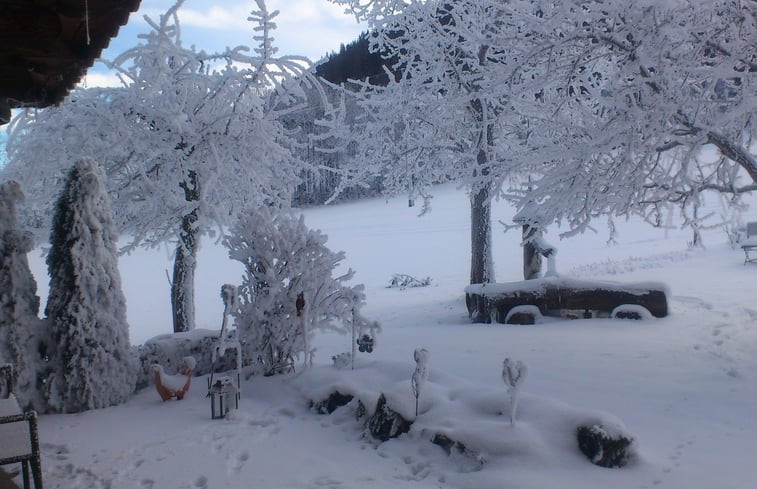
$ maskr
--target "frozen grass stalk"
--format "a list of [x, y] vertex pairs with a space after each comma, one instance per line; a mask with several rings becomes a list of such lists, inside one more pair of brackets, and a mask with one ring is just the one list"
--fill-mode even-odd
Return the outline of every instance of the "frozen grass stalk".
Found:
[[423, 348], [419, 348], [414, 350], [414, 359], [416, 363], [416, 367], [412, 377], [411, 383], [413, 392], [415, 399], [415, 416], [418, 417], [418, 406], [420, 393], [428, 376], [427, 364], [429, 355], [429, 351]]
[[521, 361], [514, 361], [508, 358], [506, 358], [503, 363], [503, 367], [502, 376], [504, 381], [508, 386], [508, 394], [510, 398], [510, 416], [511, 426], [514, 426], [514, 422], [517, 408], [520, 386], [525, 378], [527, 373], [527, 366]]

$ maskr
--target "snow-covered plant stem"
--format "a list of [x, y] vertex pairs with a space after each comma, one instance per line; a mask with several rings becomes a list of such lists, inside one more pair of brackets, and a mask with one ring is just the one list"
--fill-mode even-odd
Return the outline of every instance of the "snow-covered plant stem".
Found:
[[358, 327], [356, 319], [356, 313], [353, 307], [352, 314], [352, 318], [351, 333], [352, 337], [351, 342], [351, 369], [354, 371], [355, 359], [357, 352], [357, 340], [358, 330], [357, 332]]
[[412, 389], [415, 399], [415, 416], [418, 417], [418, 412], [419, 396], [428, 377], [428, 371], [427, 364], [429, 356], [429, 351], [423, 348], [419, 348], [414, 350], [414, 359], [416, 363], [416, 367], [411, 380]]
[[520, 386], [527, 375], [527, 366], [521, 361], [514, 361], [508, 358], [506, 358], [503, 363], [502, 377], [504, 381], [508, 386], [508, 394], [510, 398], [510, 422], [513, 427], [516, 414], [519, 397]]

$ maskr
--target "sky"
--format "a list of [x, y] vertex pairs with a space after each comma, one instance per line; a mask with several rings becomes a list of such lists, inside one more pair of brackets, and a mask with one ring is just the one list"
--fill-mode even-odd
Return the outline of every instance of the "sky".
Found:
[[[279, 54], [304, 56], [315, 62], [332, 51], [338, 51], [340, 45], [354, 40], [365, 27], [357, 23], [353, 16], [344, 13], [344, 9], [325, 0], [265, 0], [268, 11], [280, 10], [275, 20], [277, 27], [273, 34], [275, 46], [279, 47]], [[208, 52], [241, 45], [254, 46], [252, 23], [246, 20], [250, 12], [258, 9], [254, 0], [224, 0], [220, 1], [186, 0], [179, 13], [183, 44], [187, 46], [193, 45]], [[140, 9], [131, 15], [127, 24], [123, 26], [102, 55], [106, 59], [111, 59], [139, 42], [138, 34], [148, 31], [149, 27], [144, 18], [145, 14], [155, 20], [173, 4], [173, 0], [142, 0]], [[96, 63], [88, 72], [86, 81], [87, 87], [115, 83], [114, 77], [108, 76], [106, 67], [100, 63]]]

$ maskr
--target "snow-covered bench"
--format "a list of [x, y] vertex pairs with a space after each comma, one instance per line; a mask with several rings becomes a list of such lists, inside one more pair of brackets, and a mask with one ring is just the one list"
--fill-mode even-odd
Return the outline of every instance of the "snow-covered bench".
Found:
[[[473, 321], [479, 323], [488, 323], [495, 321], [500, 323], [531, 324], [541, 315], [569, 318], [609, 317], [642, 319], [649, 316], [660, 318], [668, 316], [667, 291], [664, 284], [654, 282], [636, 283], [622, 283], [555, 277], [545, 277], [526, 281], [503, 283], [473, 284], [465, 288], [467, 309]], [[533, 306], [538, 308], [538, 315], [534, 308], [525, 308], [521, 306]], [[648, 313], [639, 313], [644, 308]]]
[[750, 253], [757, 251], [757, 222], [748, 222], [746, 229], [746, 238], [740, 243], [741, 247], [745, 254], [745, 259], [744, 264], [749, 263], [757, 262], [757, 257], [750, 256]]
[[[33, 411], [22, 413], [16, 398], [10, 392], [7, 398], [0, 398], [0, 465], [18, 463], [22, 465], [24, 489], [31, 489], [29, 473], [30, 465], [35, 489], [43, 489], [41, 469], [40, 451], [38, 434], [37, 413]], [[4, 374], [7, 391], [12, 391], [12, 369], [7, 365], [3, 365], [0, 371]]]

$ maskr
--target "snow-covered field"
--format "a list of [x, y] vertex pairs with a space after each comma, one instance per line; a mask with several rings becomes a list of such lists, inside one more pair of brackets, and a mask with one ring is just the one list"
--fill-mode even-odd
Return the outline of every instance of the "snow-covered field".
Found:
[[[368, 302], [363, 314], [382, 323], [383, 331], [373, 354], [359, 354], [356, 371], [334, 369], [330, 356], [350, 349], [348, 335], [318, 335], [314, 368], [291, 375], [245, 381], [240, 410], [229, 419], [212, 421], [203, 378], [195, 379], [186, 399], [163, 403], [153, 388], [142, 390], [124, 405], [75, 415], [42, 416], [41, 423], [44, 480], [47, 488], [365, 488], [424, 487], [545, 489], [626, 488], [748, 489], [757, 487], [757, 309], [755, 298], [757, 265], [743, 265], [743, 252], [728, 247], [723, 230], [705, 233], [706, 250], [687, 250], [690, 230], [657, 230], [635, 221], [619, 223], [618, 243], [608, 247], [605, 232], [559, 241], [553, 229], [545, 238], [559, 247], [558, 270], [563, 275], [621, 281], [662, 281], [669, 286], [671, 315], [664, 319], [637, 321], [601, 319], [550, 322], [532, 326], [479, 325], [468, 322], [462, 291], [467, 282], [469, 261], [467, 197], [462, 192], [446, 186], [437, 192], [432, 213], [420, 218], [404, 199], [374, 200], [305, 210], [307, 225], [327, 232], [331, 249], [347, 251], [346, 265], [357, 271], [355, 281], [365, 283]], [[382, 445], [365, 436], [349, 405], [328, 416], [309, 411], [305, 395], [336, 385], [370, 396], [382, 389], [413, 418], [410, 379], [414, 369], [413, 350], [420, 346], [430, 350], [430, 377], [421, 397], [421, 413], [410, 432]], [[122, 257], [121, 270], [127, 300], [132, 344], [171, 330], [166, 269], [170, 268], [169, 252], [158, 250]], [[624, 469], [604, 469], [590, 464], [571, 440], [572, 421], [593, 416], [620, 420], [636, 439], [637, 458]], [[206, 240], [199, 259], [197, 286], [198, 327], [219, 329], [221, 321], [220, 285], [240, 282], [241, 268], [227, 259], [223, 248]], [[494, 253], [498, 281], [521, 280], [521, 256], [518, 231], [494, 234]], [[529, 368], [514, 428], [506, 415], [507, 393], [500, 373], [505, 356], [524, 361]], [[463, 437], [479, 456], [449, 455], [427, 440], [434, 429]], [[401, 290], [386, 287], [395, 272], [433, 280], [430, 287]], [[41, 289], [47, 287], [43, 260], [35, 256], [31, 261]], [[514, 211], [504, 204], [495, 205], [494, 220], [510, 221]], [[757, 212], [744, 218], [757, 221]]]

